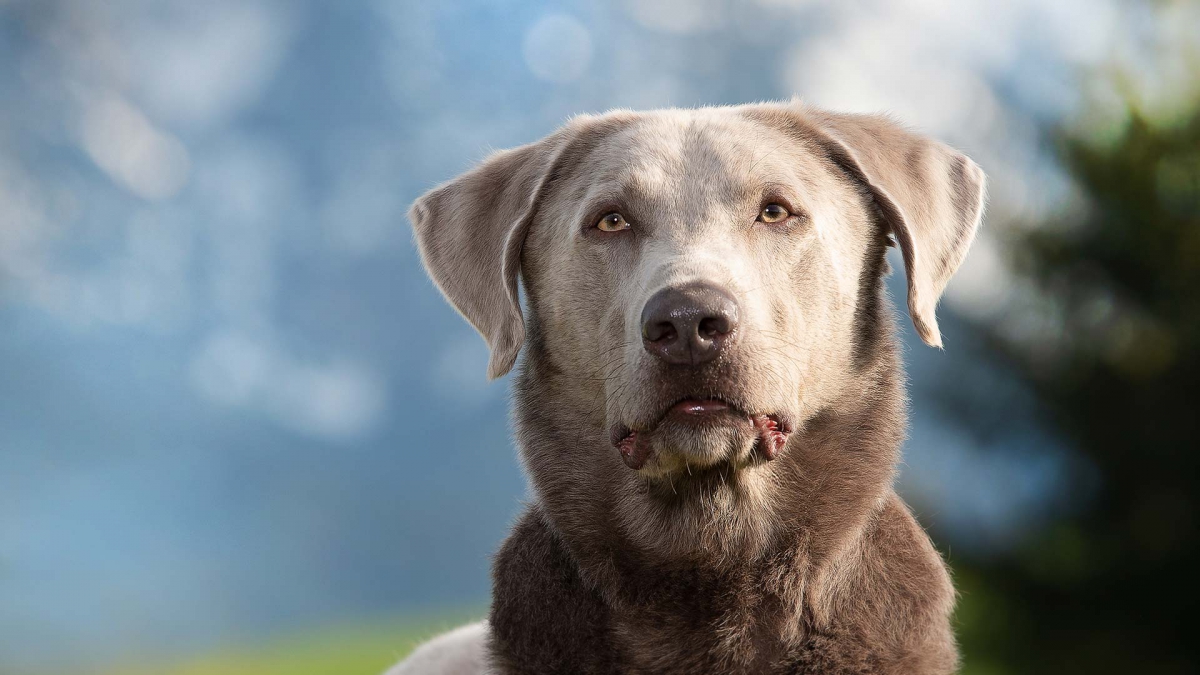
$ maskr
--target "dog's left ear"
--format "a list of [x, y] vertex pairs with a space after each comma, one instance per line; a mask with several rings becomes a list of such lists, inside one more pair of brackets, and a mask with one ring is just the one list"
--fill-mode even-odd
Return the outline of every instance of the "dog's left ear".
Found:
[[475, 168], [419, 197], [409, 211], [419, 252], [426, 269], [443, 294], [486, 340], [490, 351], [487, 377], [494, 379], [507, 373], [513, 366], [525, 337], [524, 320], [519, 300], [518, 282], [523, 244], [541, 194], [556, 161], [585, 119], [577, 118], [556, 133], [531, 144], [494, 153]]
[[873, 115], [836, 114], [805, 108], [803, 116], [817, 131], [833, 159], [871, 191], [900, 247], [906, 268], [909, 312], [920, 338], [929, 345], [940, 348], [942, 344], [934, 310], [948, 281], [961, 264], [981, 222], [986, 194], [984, 173], [971, 159], [950, 147], [908, 131], [886, 117]]

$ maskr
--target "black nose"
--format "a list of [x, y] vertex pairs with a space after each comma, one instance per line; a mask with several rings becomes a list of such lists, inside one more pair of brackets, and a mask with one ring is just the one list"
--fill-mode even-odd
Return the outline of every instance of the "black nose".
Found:
[[685, 286], [663, 289], [654, 294], [646, 304], [641, 315], [643, 342], [646, 350], [669, 364], [680, 365], [698, 365], [715, 359], [730, 341], [738, 324], [739, 308], [734, 298], [724, 289], [709, 283], [694, 283]]

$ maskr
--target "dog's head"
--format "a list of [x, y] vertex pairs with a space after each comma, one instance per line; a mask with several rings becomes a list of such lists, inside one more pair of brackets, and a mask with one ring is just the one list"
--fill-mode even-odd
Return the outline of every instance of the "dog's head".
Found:
[[[493, 155], [480, 166], [419, 198], [411, 213], [424, 263], [447, 298], [483, 334], [491, 350], [490, 377], [504, 375], [513, 365], [529, 330], [556, 388], [552, 402], [586, 418], [576, 422], [606, 436], [610, 463], [620, 460], [647, 481], [674, 481], [714, 467], [734, 472], [765, 464], [786, 451], [789, 438], [853, 384], [883, 329], [876, 313], [886, 246], [894, 242], [901, 250], [907, 273], [909, 310], [920, 337], [931, 346], [941, 345], [933, 308], [975, 235], [984, 199], [984, 175], [970, 159], [948, 147], [910, 133], [883, 117], [828, 114], [795, 103], [580, 116], [543, 141]], [[528, 291], [526, 312], [519, 301], [518, 275]]]

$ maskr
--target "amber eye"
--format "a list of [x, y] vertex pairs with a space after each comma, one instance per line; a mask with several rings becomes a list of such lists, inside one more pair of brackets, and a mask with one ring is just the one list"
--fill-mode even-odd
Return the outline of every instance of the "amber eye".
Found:
[[597, 222], [596, 227], [602, 231], [609, 232], [616, 232], [629, 229], [630, 225], [620, 213], [613, 212], [606, 215]]
[[791, 215], [786, 208], [778, 204], [769, 204], [762, 209], [759, 215], [759, 221], [766, 223], [777, 223], [786, 219]]

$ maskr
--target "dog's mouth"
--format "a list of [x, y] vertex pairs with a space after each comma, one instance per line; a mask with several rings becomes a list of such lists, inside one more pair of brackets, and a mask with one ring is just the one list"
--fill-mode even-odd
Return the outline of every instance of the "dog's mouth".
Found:
[[676, 426], [698, 428], [728, 426], [746, 426], [757, 435], [751, 451], [767, 461], [774, 460], [782, 452], [793, 429], [790, 419], [783, 413], [756, 413], [748, 412], [729, 402], [718, 398], [683, 398], [670, 405], [652, 424], [640, 429], [635, 429], [623, 424], [614, 425], [611, 431], [611, 440], [626, 465], [632, 469], [641, 469], [654, 453], [654, 445], [649, 439], [667, 421]]

